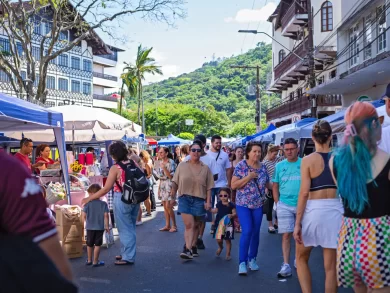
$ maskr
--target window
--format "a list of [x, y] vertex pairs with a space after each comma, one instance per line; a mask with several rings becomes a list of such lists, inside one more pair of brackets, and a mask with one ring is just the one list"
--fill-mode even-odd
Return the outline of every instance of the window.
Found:
[[55, 89], [55, 81], [56, 81], [54, 76], [47, 76], [46, 80], [46, 84], [48, 89]]
[[23, 48], [21, 43], [17, 42], [17, 51], [19, 55], [19, 56], [23, 56]]
[[68, 67], [68, 55], [64, 54], [62, 54], [58, 56], [58, 64], [59, 66], [63, 66]]
[[386, 10], [385, 6], [379, 6], [377, 9], [378, 29], [378, 52], [382, 51], [386, 49]]
[[31, 51], [33, 58], [36, 60], [34, 61], [39, 61], [40, 59], [40, 48], [36, 46], [33, 46], [32, 49], [32, 53]]
[[27, 77], [26, 71], [21, 71], [21, 76], [24, 81], [25, 79], [26, 81]]
[[332, 70], [329, 74], [329, 79], [332, 79], [336, 77], [337, 70], [335, 69], [336, 70]]
[[39, 20], [35, 20], [33, 21], [34, 25], [34, 33], [40, 35], [41, 35], [41, 24]]
[[79, 93], [80, 91], [80, 81], [72, 80], [71, 85], [71, 90], [72, 92], [76, 92]]
[[80, 69], [80, 58], [72, 56], [71, 59], [71, 67], [75, 69]]
[[60, 31], [59, 40], [68, 40], [68, 32], [66, 31], [64, 32], [63, 30], [61, 33]]
[[40, 76], [39, 74], [35, 74], [35, 80], [33, 84], [34, 87], [38, 87]]
[[6, 73], [5, 71], [1, 70], [0, 71], [0, 81], [6, 82], [10, 82], [10, 78], [9, 77]]
[[372, 50], [372, 43], [371, 45], [372, 39], [372, 18], [371, 14], [364, 18], [363, 19], [363, 40], [364, 60], [371, 58]]
[[83, 70], [85, 71], [92, 72], [92, 64], [91, 60], [89, 60], [83, 59]]
[[52, 23], [48, 22], [45, 22], [45, 34], [51, 34], [52, 27]]
[[58, 81], [58, 89], [62, 91], [68, 91], [68, 80], [63, 78], [59, 78]]
[[325, 1], [327, 2], [324, 2], [321, 8], [321, 28], [322, 32], [326, 32], [334, 30], [333, 29], [333, 6], [331, 2], [329, 1]]
[[357, 23], [357, 25], [351, 28], [350, 31], [350, 65], [351, 67], [355, 65], [359, 62], [359, 45], [358, 41], [359, 33], [359, 26]]
[[285, 51], [283, 49], [279, 51], [279, 63], [280, 63], [285, 59], [286, 55]]
[[6, 39], [0, 38], [0, 51], [5, 52], [10, 52], [10, 44], [8, 39]]
[[92, 94], [91, 93], [91, 84], [86, 82], [84, 82], [83, 85], [83, 94], [88, 95]]

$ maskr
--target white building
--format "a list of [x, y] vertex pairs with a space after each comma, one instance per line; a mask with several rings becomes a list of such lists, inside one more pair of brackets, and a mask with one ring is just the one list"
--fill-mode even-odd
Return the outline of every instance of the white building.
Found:
[[[364, 0], [360, 1], [342, 1], [342, 11], [352, 11], [344, 20], [337, 31], [337, 43], [339, 48], [337, 64], [334, 67], [338, 69], [336, 76], [313, 89], [310, 92], [314, 94], [343, 94], [342, 106], [347, 107], [358, 98], [361, 96], [367, 96], [374, 100], [381, 98], [385, 91], [387, 84], [390, 83], [390, 49], [389, 45], [390, 35], [389, 27], [390, 21], [390, 1], [382, 0]], [[358, 6], [355, 2], [359, 2]]]
[[[306, 87], [308, 83], [309, 69], [307, 56], [309, 51], [308, 34], [308, 13], [307, 0], [282, 0], [276, 10], [268, 19], [272, 24], [273, 38], [272, 46], [273, 56], [273, 70], [272, 79], [267, 90], [280, 93], [282, 97], [282, 102], [266, 111], [267, 121], [279, 125], [287, 124], [311, 116], [312, 112], [312, 103], [306, 95]], [[337, 38], [335, 27], [342, 19], [342, 0], [325, 1], [321, 0], [312, 0], [313, 24], [313, 36], [316, 80], [316, 84], [321, 84], [336, 76], [336, 69], [326, 69], [328, 65], [333, 63], [337, 55]], [[321, 118], [334, 113], [341, 107], [341, 95], [322, 94], [317, 97], [317, 117]], [[354, 0], [347, 1], [354, 2]]]

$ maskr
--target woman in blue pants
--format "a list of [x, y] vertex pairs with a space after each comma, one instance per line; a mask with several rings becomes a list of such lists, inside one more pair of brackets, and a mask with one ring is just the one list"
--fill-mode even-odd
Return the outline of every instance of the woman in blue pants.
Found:
[[231, 187], [236, 190], [236, 208], [239, 220], [241, 224], [242, 232], [239, 250], [239, 275], [247, 275], [247, 265], [253, 271], [260, 270], [256, 262], [260, 237], [260, 229], [263, 216], [263, 206], [265, 198], [265, 188], [272, 188], [267, 171], [266, 167], [260, 162], [262, 153], [261, 145], [254, 143], [248, 143], [245, 151], [246, 155], [246, 159], [237, 164], [234, 171], [232, 180]]

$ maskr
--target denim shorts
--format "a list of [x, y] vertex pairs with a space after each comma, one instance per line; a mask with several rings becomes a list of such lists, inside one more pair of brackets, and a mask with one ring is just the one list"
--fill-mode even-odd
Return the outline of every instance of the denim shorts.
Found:
[[183, 195], [178, 197], [178, 212], [179, 212], [183, 214], [189, 214], [194, 216], [195, 217], [204, 217], [206, 213], [205, 206], [204, 208], [205, 200], [205, 199], [200, 198], [188, 195]]

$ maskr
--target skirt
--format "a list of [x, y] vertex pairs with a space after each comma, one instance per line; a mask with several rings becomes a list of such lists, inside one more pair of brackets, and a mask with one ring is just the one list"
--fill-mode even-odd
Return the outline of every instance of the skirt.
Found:
[[363, 285], [369, 288], [378, 289], [386, 287], [390, 287], [390, 215], [377, 218], [369, 219], [358, 219], [343, 217], [342, 226], [339, 235], [337, 254], [337, 274], [339, 286], [348, 287]]
[[333, 249], [337, 249], [337, 238], [342, 222], [342, 217], [344, 210], [340, 199], [320, 199], [318, 200], [308, 200], [302, 220], [302, 239], [305, 247], [315, 247], [319, 246], [323, 248]]

